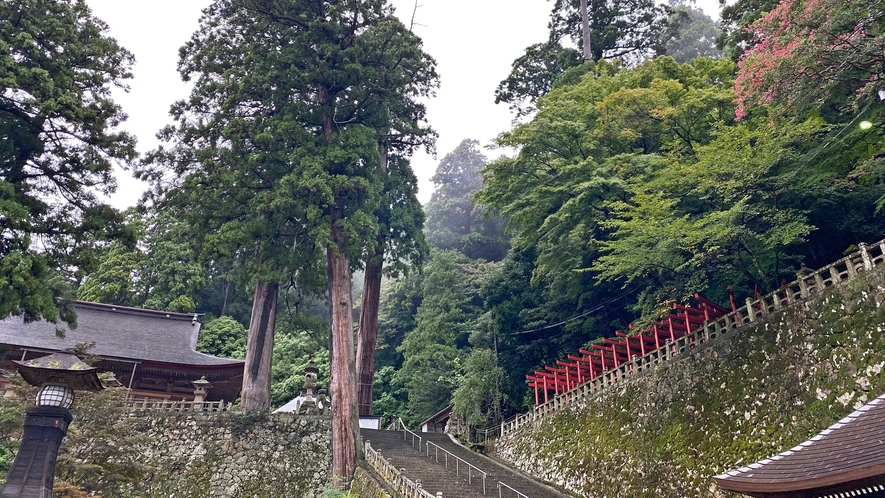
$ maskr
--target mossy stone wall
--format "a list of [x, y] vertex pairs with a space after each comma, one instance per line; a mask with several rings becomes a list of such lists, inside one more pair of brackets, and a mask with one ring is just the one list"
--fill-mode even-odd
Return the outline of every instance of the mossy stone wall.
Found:
[[351, 485], [350, 493], [359, 498], [392, 498], [390, 494], [384, 490], [372, 473], [361, 467], [357, 467]]
[[864, 274], [693, 351], [679, 359], [642, 374], [625, 385], [577, 403], [546, 419], [500, 439], [495, 447], [498, 457], [527, 472], [584, 497], [715, 497], [738, 496], [718, 489], [712, 476], [785, 451], [822, 430], [885, 391], [885, 306], [885, 273], [881, 270]]
[[331, 460], [330, 441], [331, 428], [329, 417], [285, 414], [244, 414], [234, 412], [202, 415], [176, 414], [145, 414], [151, 443], [145, 448], [132, 448], [142, 453], [144, 465], [152, 470], [152, 476], [131, 492], [131, 496], [158, 497], [292, 498], [318, 496], [329, 481]]

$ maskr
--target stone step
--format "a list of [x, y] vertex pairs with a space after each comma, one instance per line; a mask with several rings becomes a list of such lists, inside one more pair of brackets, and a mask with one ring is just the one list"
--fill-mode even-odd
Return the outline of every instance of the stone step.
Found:
[[[434, 494], [441, 491], [444, 497], [461, 498], [484, 497], [519, 498], [519, 494], [505, 487], [498, 489], [498, 480], [530, 498], [566, 498], [566, 496], [534, 480], [484, 456], [476, 453], [460, 445], [444, 434], [420, 433], [421, 441], [406, 433], [393, 431], [362, 429], [361, 434], [364, 441], [370, 441], [371, 446], [378, 451], [413, 481], [419, 479], [424, 489]], [[456, 459], [450, 456], [446, 467], [446, 456], [443, 449], [467, 462], [486, 473], [484, 495], [482, 475], [475, 470], [470, 470], [462, 463], [456, 463]]]
[[366, 430], [364, 428], [361, 432], [364, 441], [369, 441], [372, 447], [407, 477], [413, 481], [421, 483], [423, 488], [432, 494], [442, 493], [443, 497], [481, 498], [488, 495], [482, 495], [481, 481], [472, 485], [468, 483], [468, 476], [463, 474], [459, 476], [437, 464], [417, 450], [417, 440], [415, 447], [402, 439], [403, 432]]

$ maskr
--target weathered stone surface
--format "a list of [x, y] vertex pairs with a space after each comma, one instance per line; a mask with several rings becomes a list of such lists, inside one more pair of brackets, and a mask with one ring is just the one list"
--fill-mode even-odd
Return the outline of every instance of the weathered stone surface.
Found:
[[154, 476], [133, 490], [132, 496], [157, 497], [215, 497], [244, 498], [316, 497], [328, 482], [330, 467], [330, 421], [328, 417], [285, 414], [250, 414], [230, 413], [197, 415], [185, 414], [149, 414], [150, 447], [132, 450], [142, 452], [144, 465], [155, 470]]
[[359, 498], [392, 498], [392, 496], [382, 488], [369, 472], [362, 468], [357, 468], [351, 486], [351, 494]]
[[885, 391], [885, 341], [882, 296], [885, 291], [885, 275], [881, 269], [863, 275], [780, 312], [636, 378], [631, 383], [572, 406], [538, 424], [528, 426], [498, 441], [496, 448], [498, 456], [526, 472], [563, 487], [582, 497], [713, 497], [736, 496], [718, 489], [710, 476], [771, 456], [797, 445]]

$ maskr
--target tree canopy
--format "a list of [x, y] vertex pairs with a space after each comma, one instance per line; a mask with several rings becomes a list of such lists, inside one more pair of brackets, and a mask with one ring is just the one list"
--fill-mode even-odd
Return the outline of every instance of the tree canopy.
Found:
[[[528, 47], [525, 54], [513, 61], [511, 73], [497, 86], [495, 103], [507, 102], [518, 118], [532, 113], [537, 100], [552, 89], [570, 68], [578, 68], [584, 61], [581, 53], [568, 45], [569, 40], [577, 47], [583, 46], [579, 0], [555, 0], [551, 15], [548, 40]], [[663, 52], [667, 36], [667, 18], [665, 9], [651, 0], [589, 0], [588, 6], [592, 61], [609, 60], [636, 62]]]
[[473, 196], [484, 186], [481, 172], [488, 161], [479, 149], [479, 141], [466, 139], [457, 147], [443, 157], [438, 166], [435, 175], [431, 178], [436, 188], [426, 208], [427, 213], [426, 230], [428, 242], [438, 249], [459, 251], [470, 258], [496, 261], [503, 258], [508, 248], [507, 238], [504, 234], [504, 220], [496, 215], [487, 216], [481, 207], [474, 203]]
[[883, 89], [882, 82], [885, 77], [885, 1], [834, 1], [782, 0], [775, 8], [750, 25], [749, 30], [754, 36], [754, 44], [740, 61], [740, 70], [736, 84], [739, 102], [738, 117], [745, 117], [748, 107], [763, 104], [800, 113], [815, 108], [834, 97], [858, 109], [863, 102], [876, 98], [876, 92]]
[[84, 0], [15, 0], [0, 3], [0, 136], [4, 137], [0, 145], [0, 316], [22, 315], [26, 321], [39, 320], [75, 322], [68, 283], [80, 279], [95, 261], [93, 250], [100, 241], [127, 236], [121, 229], [122, 216], [101, 201], [100, 195], [113, 192], [116, 186], [112, 171], [114, 163], [125, 166], [135, 158], [134, 137], [116, 129], [126, 117], [111, 97], [111, 87], [126, 88], [124, 83], [131, 75], [132, 55], [106, 34], [107, 25], [92, 15]]

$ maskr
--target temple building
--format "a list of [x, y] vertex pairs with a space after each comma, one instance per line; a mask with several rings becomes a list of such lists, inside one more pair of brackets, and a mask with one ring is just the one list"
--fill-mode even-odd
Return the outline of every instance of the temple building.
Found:
[[[9, 317], [0, 321], [0, 344], [5, 344], [9, 350], [0, 367], [8, 371], [13, 371], [12, 360], [26, 360], [61, 351], [71, 352], [79, 344], [95, 344], [88, 352], [98, 358], [94, 364], [101, 372], [110, 371], [124, 387], [129, 388], [128, 399], [192, 400], [194, 396], [194, 381], [204, 376], [212, 385], [206, 397], [207, 401], [233, 401], [240, 394], [244, 370], [244, 361], [217, 357], [197, 352], [196, 345], [201, 326], [195, 314], [173, 313], [78, 301], [74, 304], [77, 315], [77, 327], [72, 329], [63, 323], [55, 324], [43, 321], [25, 324], [21, 317]], [[57, 328], [63, 332], [63, 338], [56, 334]]]
[[724, 489], [759, 498], [837, 498], [849, 497], [885, 498], [885, 394], [872, 401], [817, 435], [793, 448], [778, 455], [714, 477], [715, 481]]

